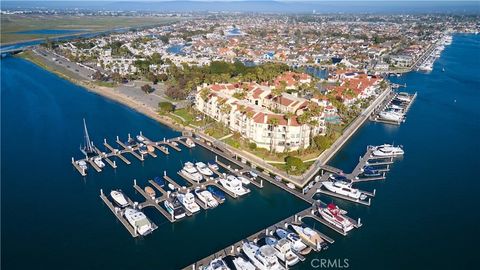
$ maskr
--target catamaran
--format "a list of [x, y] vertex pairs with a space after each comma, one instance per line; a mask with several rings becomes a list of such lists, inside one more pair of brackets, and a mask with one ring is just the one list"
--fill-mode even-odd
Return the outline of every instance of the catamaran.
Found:
[[151, 223], [145, 215], [144, 213], [132, 208], [127, 208], [125, 211], [124, 215], [127, 220], [140, 235], [146, 235], [152, 232], [153, 228]]
[[121, 190], [112, 190], [110, 193], [110, 195], [116, 204], [121, 207], [125, 207], [129, 205], [129, 203], [126, 197]]
[[339, 228], [345, 232], [347, 232], [353, 229], [353, 223], [342, 214], [346, 212], [344, 211], [339, 208], [339, 207], [332, 203], [331, 203], [324, 207], [320, 205], [318, 207], [318, 211], [321, 216], [328, 222], [333, 225]]
[[285, 269], [279, 262], [275, 254], [275, 249], [269, 245], [265, 245], [261, 247], [259, 247], [252, 242], [244, 242], [242, 246], [242, 250], [249, 259], [258, 269], [263, 270], [278, 270]]
[[191, 193], [189, 192], [185, 194], [179, 193], [177, 196], [177, 197], [179, 201], [189, 212], [194, 213], [195, 213], [201, 210], [199, 206], [195, 201], [194, 195]]
[[225, 178], [220, 178], [220, 182], [224, 188], [225, 187], [228, 190], [237, 195], [240, 196], [244, 195], [250, 192], [250, 190], [245, 188], [242, 186], [242, 182], [232, 175], [229, 175]]

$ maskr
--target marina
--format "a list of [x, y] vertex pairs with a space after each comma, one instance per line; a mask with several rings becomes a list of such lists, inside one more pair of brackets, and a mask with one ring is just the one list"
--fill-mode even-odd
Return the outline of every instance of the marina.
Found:
[[395, 93], [397, 92], [392, 92], [392, 95], [383, 102], [375, 111], [370, 118], [370, 120], [375, 122], [388, 124], [395, 125], [399, 125], [406, 121], [406, 115], [417, 96], [417, 92], [410, 94], [403, 92]]

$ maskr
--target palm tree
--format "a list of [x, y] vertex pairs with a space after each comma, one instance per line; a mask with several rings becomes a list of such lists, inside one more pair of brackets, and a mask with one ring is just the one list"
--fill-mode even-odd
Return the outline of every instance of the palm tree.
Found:
[[[288, 132], [290, 121], [295, 115], [295, 114], [291, 112], [288, 112], [284, 114], [285, 121], [286, 119], [287, 121], [287, 125], [285, 131], [285, 140], [284, 142], [285, 148], [286, 151], [287, 149]], [[286, 152], [288, 152], [287, 150]]]
[[269, 124], [269, 130], [271, 126], [271, 140], [270, 151], [273, 152], [274, 150], [274, 141], [275, 131], [275, 127], [277, 127], [279, 123], [279, 120], [276, 118], [269, 118], [267, 123]]

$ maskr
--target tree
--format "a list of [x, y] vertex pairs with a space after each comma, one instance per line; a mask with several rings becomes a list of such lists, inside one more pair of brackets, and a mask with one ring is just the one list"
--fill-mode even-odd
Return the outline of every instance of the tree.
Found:
[[274, 152], [274, 143], [275, 131], [275, 127], [278, 126], [279, 122], [280, 121], [276, 118], [269, 118], [268, 120], [269, 128], [271, 132], [271, 142], [270, 151], [273, 152]]
[[149, 72], [146, 77], [146, 78], [154, 84], [157, 84], [158, 82], [158, 78], [153, 72]]
[[255, 142], [251, 142], [250, 144], [249, 142], [249, 149], [251, 150], [255, 150], [257, 148], [257, 144]]
[[153, 89], [149, 84], [146, 84], [142, 86], [141, 89], [143, 91], [147, 94], [152, 93], [154, 91], [154, 87]]
[[303, 161], [300, 158], [292, 156], [287, 156], [285, 159], [286, 164], [286, 168], [287, 172], [301, 172], [305, 169], [305, 165]]
[[112, 80], [117, 83], [121, 83], [125, 80], [124, 79], [118, 72], [116, 72], [112, 74], [111, 77]]
[[104, 77], [102, 73], [100, 71], [96, 70], [96, 71], [92, 76], [93, 79], [99, 81], [104, 79]]
[[168, 102], [159, 102], [159, 111], [162, 113], [169, 113], [174, 111], [174, 105], [172, 103]]
[[168, 79], [168, 75], [164, 73], [162, 73], [157, 76], [158, 80], [163, 82], [167, 80]]

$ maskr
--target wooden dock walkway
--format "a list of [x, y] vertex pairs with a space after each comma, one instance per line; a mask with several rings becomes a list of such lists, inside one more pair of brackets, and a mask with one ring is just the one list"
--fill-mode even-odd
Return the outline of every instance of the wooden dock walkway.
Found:
[[117, 218], [124, 226], [131, 235], [133, 237], [137, 237], [138, 235], [135, 230], [128, 222], [123, 216], [123, 211], [119, 209], [121, 208], [116, 208], [104, 194], [102, 188], [100, 191], [100, 197], [102, 200]]

